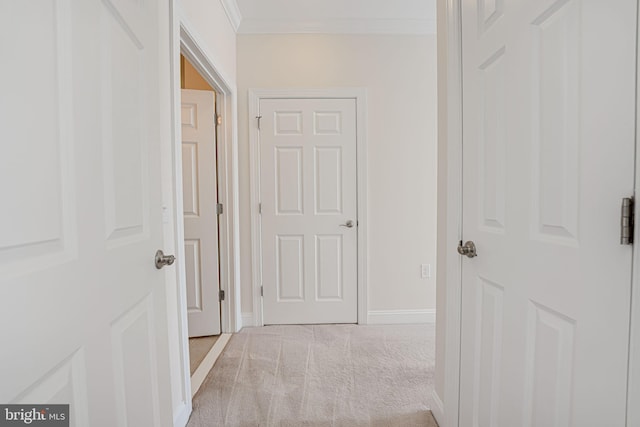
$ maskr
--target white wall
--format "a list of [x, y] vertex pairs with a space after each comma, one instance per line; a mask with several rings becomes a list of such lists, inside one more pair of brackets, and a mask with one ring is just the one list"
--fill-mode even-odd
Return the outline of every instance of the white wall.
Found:
[[180, 5], [180, 12], [183, 25], [187, 27], [211, 62], [216, 66], [217, 70], [228, 85], [235, 86], [236, 80], [236, 34], [224, 10], [220, 0], [181, 0]]
[[[252, 312], [250, 224], [249, 207], [249, 169], [247, 88], [270, 88], [365, 87], [368, 91], [369, 248], [369, 310], [435, 310], [437, 141], [436, 136], [437, 107], [436, 96], [436, 35], [422, 36], [352, 35], [238, 35], [237, 46], [239, 133], [239, 149], [242, 303], [242, 313]], [[432, 267], [432, 279], [420, 279], [420, 263], [429, 263]]]

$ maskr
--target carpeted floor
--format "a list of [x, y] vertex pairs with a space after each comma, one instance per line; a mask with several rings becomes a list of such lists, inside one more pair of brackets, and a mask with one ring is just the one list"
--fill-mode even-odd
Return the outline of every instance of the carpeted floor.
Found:
[[233, 336], [193, 401], [193, 413], [187, 427], [224, 426], [235, 427], [274, 426], [309, 427], [332, 426], [357, 427], [436, 427], [429, 409], [433, 384], [435, 336], [433, 325], [397, 325], [375, 326], [339, 325], [310, 325], [306, 326], [271, 326], [260, 328], [248, 328]]

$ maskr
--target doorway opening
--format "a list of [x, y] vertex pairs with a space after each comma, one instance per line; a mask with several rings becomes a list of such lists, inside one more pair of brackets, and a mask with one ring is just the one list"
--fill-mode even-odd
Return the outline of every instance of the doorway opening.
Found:
[[[174, 96], [176, 119], [176, 147], [173, 160], [175, 169], [177, 252], [180, 261], [178, 278], [180, 289], [182, 375], [184, 379], [184, 389], [194, 396], [231, 336], [240, 325], [237, 274], [238, 267], [234, 249], [237, 245], [237, 232], [234, 228], [237, 214], [237, 190], [233, 176], [237, 168], [234, 144], [233, 122], [235, 118], [234, 94], [232, 88], [207, 59], [193, 36], [181, 24], [179, 35], [180, 57], [176, 59], [176, 75]], [[189, 338], [201, 337], [189, 342]]]
[[183, 214], [186, 285], [188, 320], [190, 370], [192, 377], [214, 346], [221, 333], [220, 297], [220, 272], [218, 215], [223, 213], [218, 204], [216, 134], [217, 123], [216, 100], [216, 92], [182, 54], [180, 60], [182, 151]]

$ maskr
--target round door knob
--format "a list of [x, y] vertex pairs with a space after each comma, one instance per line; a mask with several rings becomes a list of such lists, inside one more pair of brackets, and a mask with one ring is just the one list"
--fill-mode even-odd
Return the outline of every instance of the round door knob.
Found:
[[158, 250], [155, 255], [155, 265], [157, 269], [161, 269], [162, 268], [166, 265], [172, 265], [175, 261], [175, 256], [173, 255], [165, 255], [162, 250]]
[[458, 253], [463, 256], [467, 256], [469, 258], [473, 258], [477, 256], [477, 252], [476, 247], [473, 241], [468, 241], [463, 245], [461, 240], [460, 243], [457, 249]]

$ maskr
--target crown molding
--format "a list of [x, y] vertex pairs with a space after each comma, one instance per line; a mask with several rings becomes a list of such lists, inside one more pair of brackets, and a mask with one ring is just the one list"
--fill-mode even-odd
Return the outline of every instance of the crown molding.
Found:
[[220, 0], [220, 1], [231, 24], [235, 32], [237, 33], [240, 26], [242, 20], [242, 16], [236, 0]]
[[307, 21], [296, 22], [273, 20], [258, 20], [245, 18], [240, 25], [238, 32], [242, 34], [355, 34], [393, 34], [416, 35], [427, 35], [436, 33], [436, 19], [350, 19]]

